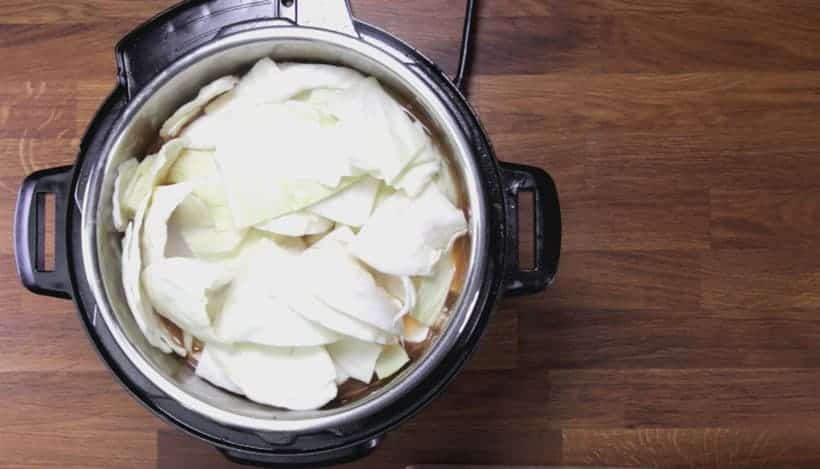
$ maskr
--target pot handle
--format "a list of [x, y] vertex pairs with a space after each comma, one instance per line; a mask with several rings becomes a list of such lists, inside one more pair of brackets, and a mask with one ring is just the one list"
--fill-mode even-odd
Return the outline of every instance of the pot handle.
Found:
[[240, 464], [267, 467], [275, 467], [280, 468], [291, 467], [296, 468], [317, 467], [341, 464], [354, 461], [366, 456], [373, 452], [381, 442], [383, 437], [379, 436], [360, 443], [336, 449], [304, 453], [294, 453], [276, 454], [234, 449], [226, 449], [220, 448], [220, 450], [227, 459]]
[[[73, 166], [63, 166], [35, 172], [25, 178], [21, 186], [15, 211], [14, 232], [14, 246], [17, 270], [24, 286], [34, 293], [61, 298], [71, 298], [72, 294], [67, 265], [65, 240], [66, 216], [68, 212], [69, 191]], [[55, 203], [54, 269], [49, 271], [44, 269], [45, 259], [45, 219], [44, 194], [53, 194]]]
[[[559, 200], [556, 187], [551, 177], [540, 168], [510, 163], [501, 162], [503, 182], [507, 238], [505, 272], [504, 276], [506, 297], [534, 293], [541, 291], [552, 283], [557, 272], [561, 245], [561, 220]], [[521, 269], [519, 265], [519, 245], [518, 194], [530, 190], [534, 195], [534, 241], [535, 261], [532, 269]]]

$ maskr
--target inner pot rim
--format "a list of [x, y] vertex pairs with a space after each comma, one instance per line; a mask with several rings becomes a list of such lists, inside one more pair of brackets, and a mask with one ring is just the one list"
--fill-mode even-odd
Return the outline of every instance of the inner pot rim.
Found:
[[[107, 137], [102, 157], [95, 160], [82, 205], [82, 259], [84, 268], [89, 274], [89, 286], [96, 302], [96, 307], [119, 347], [141, 374], [168, 395], [186, 408], [221, 423], [243, 428], [267, 431], [299, 431], [327, 429], [354, 420], [364, 419], [384, 409], [410, 391], [439, 364], [458, 341], [476, 308], [482, 276], [486, 271], [487, 261], [483, 253], [486, 245], [484, 216], [486, 212], [485, 196], [473, 150], [464, 133], [439, 96], [411, 65], [402, 62], [380, 48], [355, 38], [332, 32], [301, 27], [275, 27], [241, 32], [219, 39], [188, 54], [158, 74], [128, 105]], [[102, 179], [113, 166], [111, 161], [114, 150], [124, 145], [124, 136], [133, 119], [156, 92], [180, 73], [213, 55], [253, 44], [278, 41], [302, 41], [323, 43], [355, 53], [400, 78], [435, 120], [451, 145], [460, 170], [460, 178], [469, 201], [470, 255], [468, 271], [464, 287], [445, 330], [425, 354], [384, 387], [362, 398], [335, 409], [304, 412], [279, 410], [278, 415], [263, 418], [228, 411], [208, 402], [177, 385], [153, 364], [128, 337], [113, 311], [101, 274], [98, 248], [100, 235], [97, 220], [101, 209]]]

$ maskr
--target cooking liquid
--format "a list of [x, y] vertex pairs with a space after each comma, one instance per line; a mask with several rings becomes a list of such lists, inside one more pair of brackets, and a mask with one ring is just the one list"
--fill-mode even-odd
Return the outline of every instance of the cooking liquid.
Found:
[[[418, 343], [404, 343], [404, 347], [410, 359], [405, 368], [422, 357], [447, 326], [451, 310], [458, 298], [466, 279], [470, 248], [470, 238], [468, 233], [456, 240], [450, 253], [455, 267], [454, 277], [443, 308], [425, 340]], [[339, 386], [336, 398], [324, 406], [323, 409], [333, 409], [362, 398], [388, 384], [400, 371], [392, 376], [381, 380], [377, 379], [368, 384], [351, 378]], [[438, 134], [429, 130], [436, 128], [430, 124], [430, 120], [413, 112], [413, 103], [405, 99], [398, 93], [382, 84], [386, 91], [395, 99], [404, 106], [410, 116], [420, 121], [438, 147], [444, 158], [443, 164], [452, 168], [454, 157], [447, 147], [439, 144], [442, 140]], [[439, 174], [450, 174], [452, 183], [456, 189], [457, 199], [456, 204], [469, 220], [468, 202], [460, 180], [456, 178], [453, 169]], [[184, 347], [184, 333], [176, 324], [160, 315], [163, 325], [171, 335], [176, 343]], [[204, 344], [194, 337], [193, 344], [193, 353], [189, 353], [183, 360], [192, 371], [196, 369], [198, 356]], [[157, 152], [166, 141], [159, 137], [148, 149], [147, 155]], [[200, 111], [198, 115], [188, 123], [195, 121], [204, 112]]]

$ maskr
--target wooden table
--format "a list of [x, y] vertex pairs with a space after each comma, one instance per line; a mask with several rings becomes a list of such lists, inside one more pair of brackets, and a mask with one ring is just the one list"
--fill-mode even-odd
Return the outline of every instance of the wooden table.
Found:
[[[389, 436], [380, 452], [356, 467], [396, 468], [415, 463], [622, 465], [626, 466], [775, 467], [820, 465], [820, 4], [816, 0], [511, 0], [483, 2], [470, 96], [494, 142], [500, 159], [542, 166], [553, 174], [562, 196], [565, 240], [559, 281], [546, 293], [504, 302], [470, 366], [432, 406]], [[23, 290], [15, 274], [11, 244], [12, 216], [18, 184], [29, 171], [73, 162], [81, 133], [114, 81], [113, 45], [142, 20], [167, 6], [167, 1], [83, 0], [60, 2], [1, 0], [0, 7], [0, 219], [0, 267], [0, 464], [18, 467], [228, 467], [215, 451], [160, 421], [129, 397], [95, 355], [70, 302], [34, 296]], [[448, 70], [454, 66], [462, 11], [444, 0], [395, 1], [353, 0], [358, 15], [415, 43]]]

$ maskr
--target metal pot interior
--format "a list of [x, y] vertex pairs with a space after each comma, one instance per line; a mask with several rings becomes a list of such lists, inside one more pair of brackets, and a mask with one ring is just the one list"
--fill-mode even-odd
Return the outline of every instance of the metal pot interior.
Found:
[[[127, 356], [144, 375], [167, 394], [189, 408], [217, 421], [240, 427], [274, 431], [296, 431], [329, 427], [365, 417], [383, 408], [403, 393], [409, 392], [424, 374], [437, 364], [454, 344], [473, 310], [478, 286], [477, 272], [483, 272], [483, 227], [484, 199], [468, 140], [431, 85], [393, 54], [361, 40], [330, 32], [291, 27], [277, 27], [238, 33], [215, 41], [185, 57], [164, 71], [134, 98], [108, 138], [107, 151], [97, 159], [83, 201], [83, 260], [97, 302], [98, 312]], [[403, 97], [431, 128], [451, 158], [450, 166], [461, 183], [463, 196], [466, 200], [470, 230], [470, 246], [463, 289], [442, 332], [422, 356], [387, 385], [356, 401], [334, 409], [298, 412], [280, 410], [258, 404], [219, 389], [199, 379], [178, 357], [163, 354], [147, 343], [127, 307], [121, 283], [120, 234], [113, 229], [110, 203], [117, 166], [128, 157], [145, 155], [147, 147], [154, 142], [162, 122], [179, 106], [194, 96], [200, 87], [222, 75], [243, 72], [264, 55], [279, 61], [317, 62], [344, 65], [376, 77], [385, 85]]]

